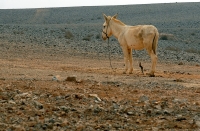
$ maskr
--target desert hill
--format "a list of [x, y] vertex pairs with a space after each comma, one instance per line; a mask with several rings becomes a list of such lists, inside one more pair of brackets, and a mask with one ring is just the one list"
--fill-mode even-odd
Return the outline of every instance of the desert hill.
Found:
[[[86, 54], [90, 53], [97, 54], [105, 54], [108, 50], [105, 42], [101, 40], [101, 33], [102, 25], [104, 21], [102, 15], [103, 12], [107, 15], [113, 15], [118, 13], [118, 19], [129, 25], [146, 24], [152, 24], [156, 26], [160, 33], [160, 38], [158, 51], [162, 60], [166, 61], [171, 60], [179, 62], [181, 61], [199, 63], [200, 61], [199, 55], [200, 53], [200, 17], [199, 15], [200, 3], [171, 3], [169, 4], [160, 4], [138, 5], [105, 6], [87, 7], [77, 7], [55, 8], [27, 9], [16, 9], [0, 10], [0, 38], [3, 40], [15, 43], [19, 42], [26, 43], [37, 43], [46, 46], [50, 46], [62, 44], [69, 53], [72, 50], [77, 52]], [[111, 42], [112, 46], [111, 51], [113, 55], [122, 55], [121, 49], [115, 38], [111, 38]], [[146, 52], [139, 51], [137, 56], [140, 56]], [[146, 57], [141, 59], [148, 59], [148, 56]]]
[[144, 24], [153, 24], [160, 28], [173, 28], [177, 27], [190, 28], [194, 28], [199, 27], [200, 24], [199, 19], [199, 15], [200, 3], [172, 3], [168, 4], [159, 4], [137, 5], [132, 5], [110, 6], [77, 7], [55, 8], [51, 8], [29, 9], [16, 9], [0, 10], [0, 23], [3, 24], [73, 24], [102, 23], [102, 13], [109, 15], [113, 15], [117, 13], [119, 14], [119, 19], [123, 20], [127, 24], [131, 25]]

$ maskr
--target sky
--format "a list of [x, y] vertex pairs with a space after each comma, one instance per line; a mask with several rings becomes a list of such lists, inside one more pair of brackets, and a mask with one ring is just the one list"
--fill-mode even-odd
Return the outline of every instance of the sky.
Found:
[[138, 4], [145, 4], [162, 3], [172, 3], [179, 2], [177, 3], [186, 2], [200, 2], [200, 0], [189, 0], [191, 1], [185, 0], [147, 0], [136, 0], [138, 1], [132, 0], [0, 0], [0, 9], [15, 9], [32, 8], [41, 8], [58, 7], [64, 7], [89, 6], [97, 6], [114, 5], [121, 5]]

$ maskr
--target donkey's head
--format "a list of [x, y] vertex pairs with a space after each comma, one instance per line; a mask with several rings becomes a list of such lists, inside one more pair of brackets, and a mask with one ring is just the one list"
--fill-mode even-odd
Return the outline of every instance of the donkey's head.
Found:
[[117, 16], [117, 14], [111, 17], [112, 16], [106, 16], [104, 13], [103, 16], [105, 21], [103, 25], [102, 35], [102, 39], [105, 40], [111, 36], [112, 34], [112, 30], [110, 24], [112, 22], [109, 22], [113, 19], [111, 18], [116, 18]]

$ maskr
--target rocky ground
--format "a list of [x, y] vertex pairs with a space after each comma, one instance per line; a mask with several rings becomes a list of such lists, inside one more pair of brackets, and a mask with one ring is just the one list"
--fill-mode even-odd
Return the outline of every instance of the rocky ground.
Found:
[[[199, 3], [180, 4], [142, 5], [103, 7], [91, 7], [43, 9], [11, 10], [0, 10], [0, 121], [0, 130], [76, 130], [150, 130], [154, 131], [165, 130], [185, 130], [198, 131], [200, 128], [200, 100], [199, 96], [200, 90], [200, 63], [199, 28], [198, 15]], [[101, 27], [103, 23], [103, 19], [101, 15], [102, 11], [107, 11], [113, 14], [120, 10], [119, 17], [129, 24], [135, 19], [134, 23], [155, 24], [158, 28], [160, 33], [160, 37], [158, 49], [158, 62], [156, 76], [151, 78], [146, 75], [150, 68], [150, 61], [149, 57], [145, 51], [139, 51], [133, 52], [134, 62], [134, 74], [123, 74], [123, 55], [117, 41], [112, 37], [110, 41], [111, 46], [109, 49], [106, 41], [101, 41]], [[142, 74], [138, 65], [140, 60], [144, 69], [144, 74]], [[111, 54], [111, 62], [113, 69], [110, 68], [109, 51]], [[64, 13], [67, 17], [58, 17]], [[11, 15], [1, 15], [7, 13]], [[68, 19], [73, 15], [73, 19]], [[83, 12], [87, 10], [87, 14]], [[135, 12], [134, 16], [131, 12]]]
[[[198, 130], [200, 127], [200, 101], [199, 97], [200, 89], [200, 69], [199, 65], [178, 64], [164, 63], [159, 62], [156, 77], [152, 78], [142, 74], [136, 62], [134, 64], [135, 69], [133, 74], [122, 74], [123, 68], [123, 61], [121, 57], [117, 58], [112, 58], [112, 63], [114, 70], [110, 69], [108, 57], [98, 57], [77, 56], [72, 53], [64, 52], [65, 48], [56, 47], [52, 46], [45, 52], [46, 47], [39, 45], [26, 46], [22, 43], [17, 46], [4, 42], [4, 50], [1, 50], [1, 60], [0, 65], [1, 69], [0, 88], [0, 124], [1, 130], [156, 130]], [[145, 73], [149, 71], [150, 63], [143, 61], [143, 65], [145, 69]], [[6, 49], [10, 48], [8, 53]]]

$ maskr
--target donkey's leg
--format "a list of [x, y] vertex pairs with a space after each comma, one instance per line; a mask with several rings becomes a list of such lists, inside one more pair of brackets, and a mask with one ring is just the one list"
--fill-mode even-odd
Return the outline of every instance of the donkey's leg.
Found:
[[122, 49], [124, 56], [125, 70], [123, 72], [125, 75], [128, 69], [128, 64], [129, 56], [128, 49], [125, 45], [124, 48], [122, 45]]
[[154, 75], [156, 67], [157, 61], [157, 55], [152, 51], [154, 50], [147, 50], [151, 58], [151, 60], [152, 64], [150, 73], [147, 74], [151, 77], [152, 77], [156, 76]]
[[128, 54], [129, 58], [128, 56], [129, 60], [130, 66], [129, 74], [132, 74], [133, 70], [133, 66], [132, 53], [132, 49], [128, 49]]
[[152, 66], [151, 64], [151, 69], [150, 73], [146, 73], [151, 77], [154, 77], [156, 75], [154, 75], [157, 62], [157, 56], [154, 52], [153, 50], [153, 46], [151, 40], [153, 40], [155, 36], [154, 34], [149, 34], [149, 35], [145, 37], [147, 38], [143, 40], [144, 46], [146, 49], [148, 53], [151, 58]]

